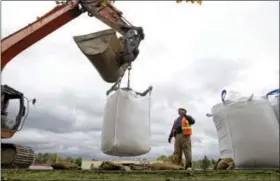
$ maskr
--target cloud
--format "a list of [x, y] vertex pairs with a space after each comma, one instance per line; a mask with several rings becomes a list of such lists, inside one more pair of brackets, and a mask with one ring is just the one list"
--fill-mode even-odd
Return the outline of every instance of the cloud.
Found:
[[[222, 58], [215, 57], [211, 57], [209, 58], [199, 59], [192, 63], [188, 69], [189, 70], [193, 70], [191, 71], [195, 74], [189, 76], [198, 82], [202, 90], [212, 91], [212, 93], [218, 92], [224, 88], [232, 84], [232, 82], [241, 81], [240, 73], [248, 67], [245, 63], [241, 61]], [[212, 63], [207, 63], [210, 62]]]
[[[219, 154], [216, 129], [211, 119], [206, 118], [205, 114], [210, 111], [212, 106], [220, 101], [220, 93], [222, 89], [235, 90], [244, 93], [255, 93], [260, 95], [279, 86], [279, 9], [278, 2], [223, 2], [205, 1], [202, 6], [194, 5], [187, 3], [177, 4], [173, 2], [130, 2], [121, 1], [114, 3], [135, 26], [143, 26], [146, 36], [141, 44], [139, 57], [133, 65], [131, 75], [131, 86], [139, 91], [145, 90], [149, 85], [153, 85], [151, 131], [152, 135], [151, 152], [141, 157], [155, 158], [163, 154], [173, 154], [173, 144], [169, 144], [167, 141], [172, 124], [177, 115], [176, 111], [178, 107], [185, 107], [196, 120], [193, 137], [193, 158], [200, 158], [206, 154], [216, 158]], [[99, 74], [77, 47], [73, 40], [73, 36], [90, 33], [109, 28], [94, 18], [90, 18], [84, 14], [54, 32], [15, 57], [5, 68], [2, 74], [2, 83], [21, 91], [29, 98], [37, 97], [37, 104], [30, 108], [30, 112], [23, 129], [8, 141], [30, 146], [37, 151], [58, 151], [63, 155], [81, 156], [85, 158], [116, 159], [102, 153], [100, 149], [100, 141], [102, 122], [106, 97], [105, 93], [112, 85], [103, 82]], [[2, 37], [7, 36], [33, 21], [55, 6], [54, 2], [47, 1], [33, 2], [25, 2], [3, 1], [2, 6]], [[15, 112], [16, 103], [12, 103], [10, 110]], [[126, 86], [126, 75], [121, 85]]]

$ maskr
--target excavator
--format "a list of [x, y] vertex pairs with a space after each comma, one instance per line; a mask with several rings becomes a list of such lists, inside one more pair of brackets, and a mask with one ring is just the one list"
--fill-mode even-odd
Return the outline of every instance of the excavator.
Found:
[[[137, 57], [139, 53], [139, 46], [144, 37], [144, 33], [143, 28], [134, 26], [123, 17], [123, 13], [115, 7], [111, 1], [99, 0], [68, 0], [66, 1], [56, 1], [57, 5], [51, 10], [41, 17], [38, 17], [37, 20], [21, 29], [6, 37], [1, 40], [1, 72], [8, 63], [16, 56], [37, 42], [69, 22], [82, 14], [87, 13], [89, 17], [94, 17], [101, 21], [110, 27], [110, 29], [84, 35], [74, 36], [73, 38], [78, 47], [96, 69], [104, 81], [108, 83], [114, 83], [120, 80], [124, 74], [126, 70], [130, 68], [132, 63]], [[13, 137], [15, 133], [21, 130], [28, 114], [30, 102], [35, 105], [36, 99], [29, 100], [19, 91], [7, 85], [1, 85], [1, 139], [8, 139]], [[35, 154], [31, 147], [10, 143], [1, 142], [1, 168], [27, 168], [34, 163], [35, 158]], [[19, 104], [19, 110], [15, 119], [11, 118], [8, 113], [7, 109], [11, 100], [16, 100]], [[117, 32], [122, 35], [119, 38]]]
[[[110, 1], [104, 2], [97, 0], [69, 0], [65, 2], [57, 2], [57, 5], [50, 11], [32, 23], [1, 40], [2, 51], [1, 54], [1, 71], [3, 71], [4, 67], [17, 55], [40, 40], [64, 25], [84, 13], [87, 13], [89, 17], [94, 17], [112, 28], [101, 31], [85, 35], [75, 36], [74, 40], [82, 52], [89, 60], [97, 70], [105, 81], [109, 83], [114, 83], [120, 78], [128, 66], [132, 62], [136, 59], [139, 53], [139, 44], [144, 38], [143, 28], [139, 27], [135, 27], [124, 18], [121, 11], [114, 7]], [[1, 139], [10, 139], [18, 131], [22, 128], [25, 119], [27, 115], [25, 110], [28, 110], [29, 102], [35, 104], [36, 99], [30, 101], [20, 92], [7, 85], [1, 85]], [[1, 143], [1, 168], [28, 168], [34, 162], [35, 156], [34, 152], [30, 147], [9, 143]], [[19, 102], [19, 111], [15, 119], [10, 118], [7, 111], [10, 100], [15, 100]], [[117, 32], [121, 34], [121, 37], [117, 37]]]

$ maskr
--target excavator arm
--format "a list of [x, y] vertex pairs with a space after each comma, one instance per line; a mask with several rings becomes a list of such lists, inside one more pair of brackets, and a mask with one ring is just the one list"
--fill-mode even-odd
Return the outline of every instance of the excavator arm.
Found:
[[[89, 16], [93, 16], [106, 24], [124, 36], [125, 43], [126, 45], [124, 46], [127, 50], [131, 52], [139, 47], [140, 42], [144, 37], [143, 31], [141, 27], [135, 27], [132, 25], [122, 17], [122, 12], [115, 8], [109, 1], [105, 3], [98, 0], [70, 0], [58, 5], [53, 9], [44, 15], [45, 16], [40, 17], [34, 22], [1, 40], [1, 44], [2, 48], [1, 53], [1, 70], [17, 55], [40, 40], [72, 20], [80, 16], [82, 13], [87, 12]], [[134, 60], [137, 57], [133, 57]]]
[[40, 40], [54, 31], [77, 17], [81, 14], [78, 4], [78, 2], [72, 1], [71, 3], [56, 6], [56, 7], [47, 13], [43, 16], [39, 18], [34, 22], [21, 29], [10, 35], [1, 40], [1, 47], [2, 45], [1, 54], [1, 70], [17, 55], [26, 49]]
[[[116, 31], [123, 35], [121, 43], [122, 43], [122, 63], [127, 63], [134, 61], [138, 54], [138, 47], [140, 43], [144, 38], [142, 27], [135, 27], [122, 17], [122, 12], [115, 8], [109, 1], [105, 3], [98, 0], [69, 0], [65, 2], [59, 3], [58, 2], [56, 7], [41, 17], [38, 17], [36, 21], [8, 36], [1, 40], [2, 47], [1, 58], [1, 71], [3, 71], [4, 67], [17, 55], [40, 40], [64, 25], [84, 13], [87, 12], [90, 17], [95, 17], [109, 26]], [[24, 95], [18, 91], [6, 85], [3, 85], [1, 93], [1, 120], [6, 120], [7, 124], [14, 121], [8, 119], [7, 108], [10, 100], [18, 100], [20, 103], [20, 110], [24, 110], [24, 111], [19, 112], [15, 120], [15, 124], [11, 128], [7, 128], [5, 121], [1, 121], [2, 126], [1, 133], [1, 138], [8, 138], [12, 137], [14, 133], [18, 131], [26, 115], [25, 114]], [[102, 71], [107, 72], [109, 74], [116, 72], [122, 64], [114, 60], [115, 56], [114, 57], [111, 52], [110, 61], [103, 65], [104, 69]], [[104, 47], [104, 41], [106, 42], [102, 34], [101, 40], [95, 41], [90, 40], [90, 47], [92, 47], [92, 43], [97, 42], [97, 47]], [[113, 82], [121, 75], [115, 73], [113, 79], [106, 79], [107, 82]], [[107, 62], [97, 59], [98, 62]], [[104, 57], [102, 53], [99, 57]], [[100, 32], [95, 33], [100, 35]], [[117, 44], [114, 41], [113, 44]], [[95, 56], [93, 60], [96, 60]], [[102, 31], [107, 32], [108, 30]]]
[[[140, 43], [144, 38], [142, 27], [135, 27], [122, 17], [122, 12], [113, 7], [110, 1], [104, 3], [99, 0], [67, 0], [66, 2], [60, 3], [54, 8], [43, 16], [39, 18], [34, 22], [1, 40], [2, 49], [1, 52], [1, 71], [3, 71], [4, 67], [17, 55], [43, 38], [82, 14], [87, 12], [90, 17], [95, 17], [106, 24], [114, 30], [107, 30], [90, 35], [100, 35], [94, 39], [86, 35], [73, 38], [81, 50], [89, 59], [102, 75], [104, 80], [108, 82], [115, 82], [120, 76], [119, 70], [123, 64], [130, 63], [135, 60], [139, 52], [138, 47]], [[23, 126], [28, 113], [29, 103], [30, 101], [20, 92], [7, 85], [1, 85], [1, 139], [10, 139], [18, 131], [20, 131]], [[34, 151], [29, 147], [14, 144], [1, 142], [1, 168], [27, 168], [34, 162], [35, 156]], [[9, 116], [8, 109], [10, 100], [17, 100], [19, 103], [19, 111], [15, 119]], [[116, 38], [115, 30], [124, 36], [120, 38]], [[35, 104], [36, 100], [34, 98], [31, 103]], [[87, 51], [92, 48], [89, 55]], [[116, 50], [120, 51], [117, 55]], [[104, 59], [105, 56], [108, 60]], [[101, 67], [100, 64], [104, 63]], [[105, 74], [101, 72], [106, 72]]]

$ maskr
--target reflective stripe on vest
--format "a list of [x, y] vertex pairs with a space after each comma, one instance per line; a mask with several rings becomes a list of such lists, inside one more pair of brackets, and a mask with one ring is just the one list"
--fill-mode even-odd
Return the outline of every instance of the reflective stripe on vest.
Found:
[[184, 116], [181, 123], [182, 125], [182, 130], [183, 134], [188, 136], [192, 135], [192, 130], [191, 126], [188, 121]]

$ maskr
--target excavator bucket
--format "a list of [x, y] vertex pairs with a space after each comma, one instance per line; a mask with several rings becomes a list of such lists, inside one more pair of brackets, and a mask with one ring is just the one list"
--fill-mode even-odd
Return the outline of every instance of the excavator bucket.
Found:
[[116, 31], [112, 29], [105, 30], [85, 35], [75, 36], [73, 38], [79, 48], [97, 70], [101, 76], [103, 80], [109, 83], [113, 83], [117, 81], [120, 75], [120, 65], [121, 55], [123, 48], [122, 42], [118, 38], [116, 35]]

